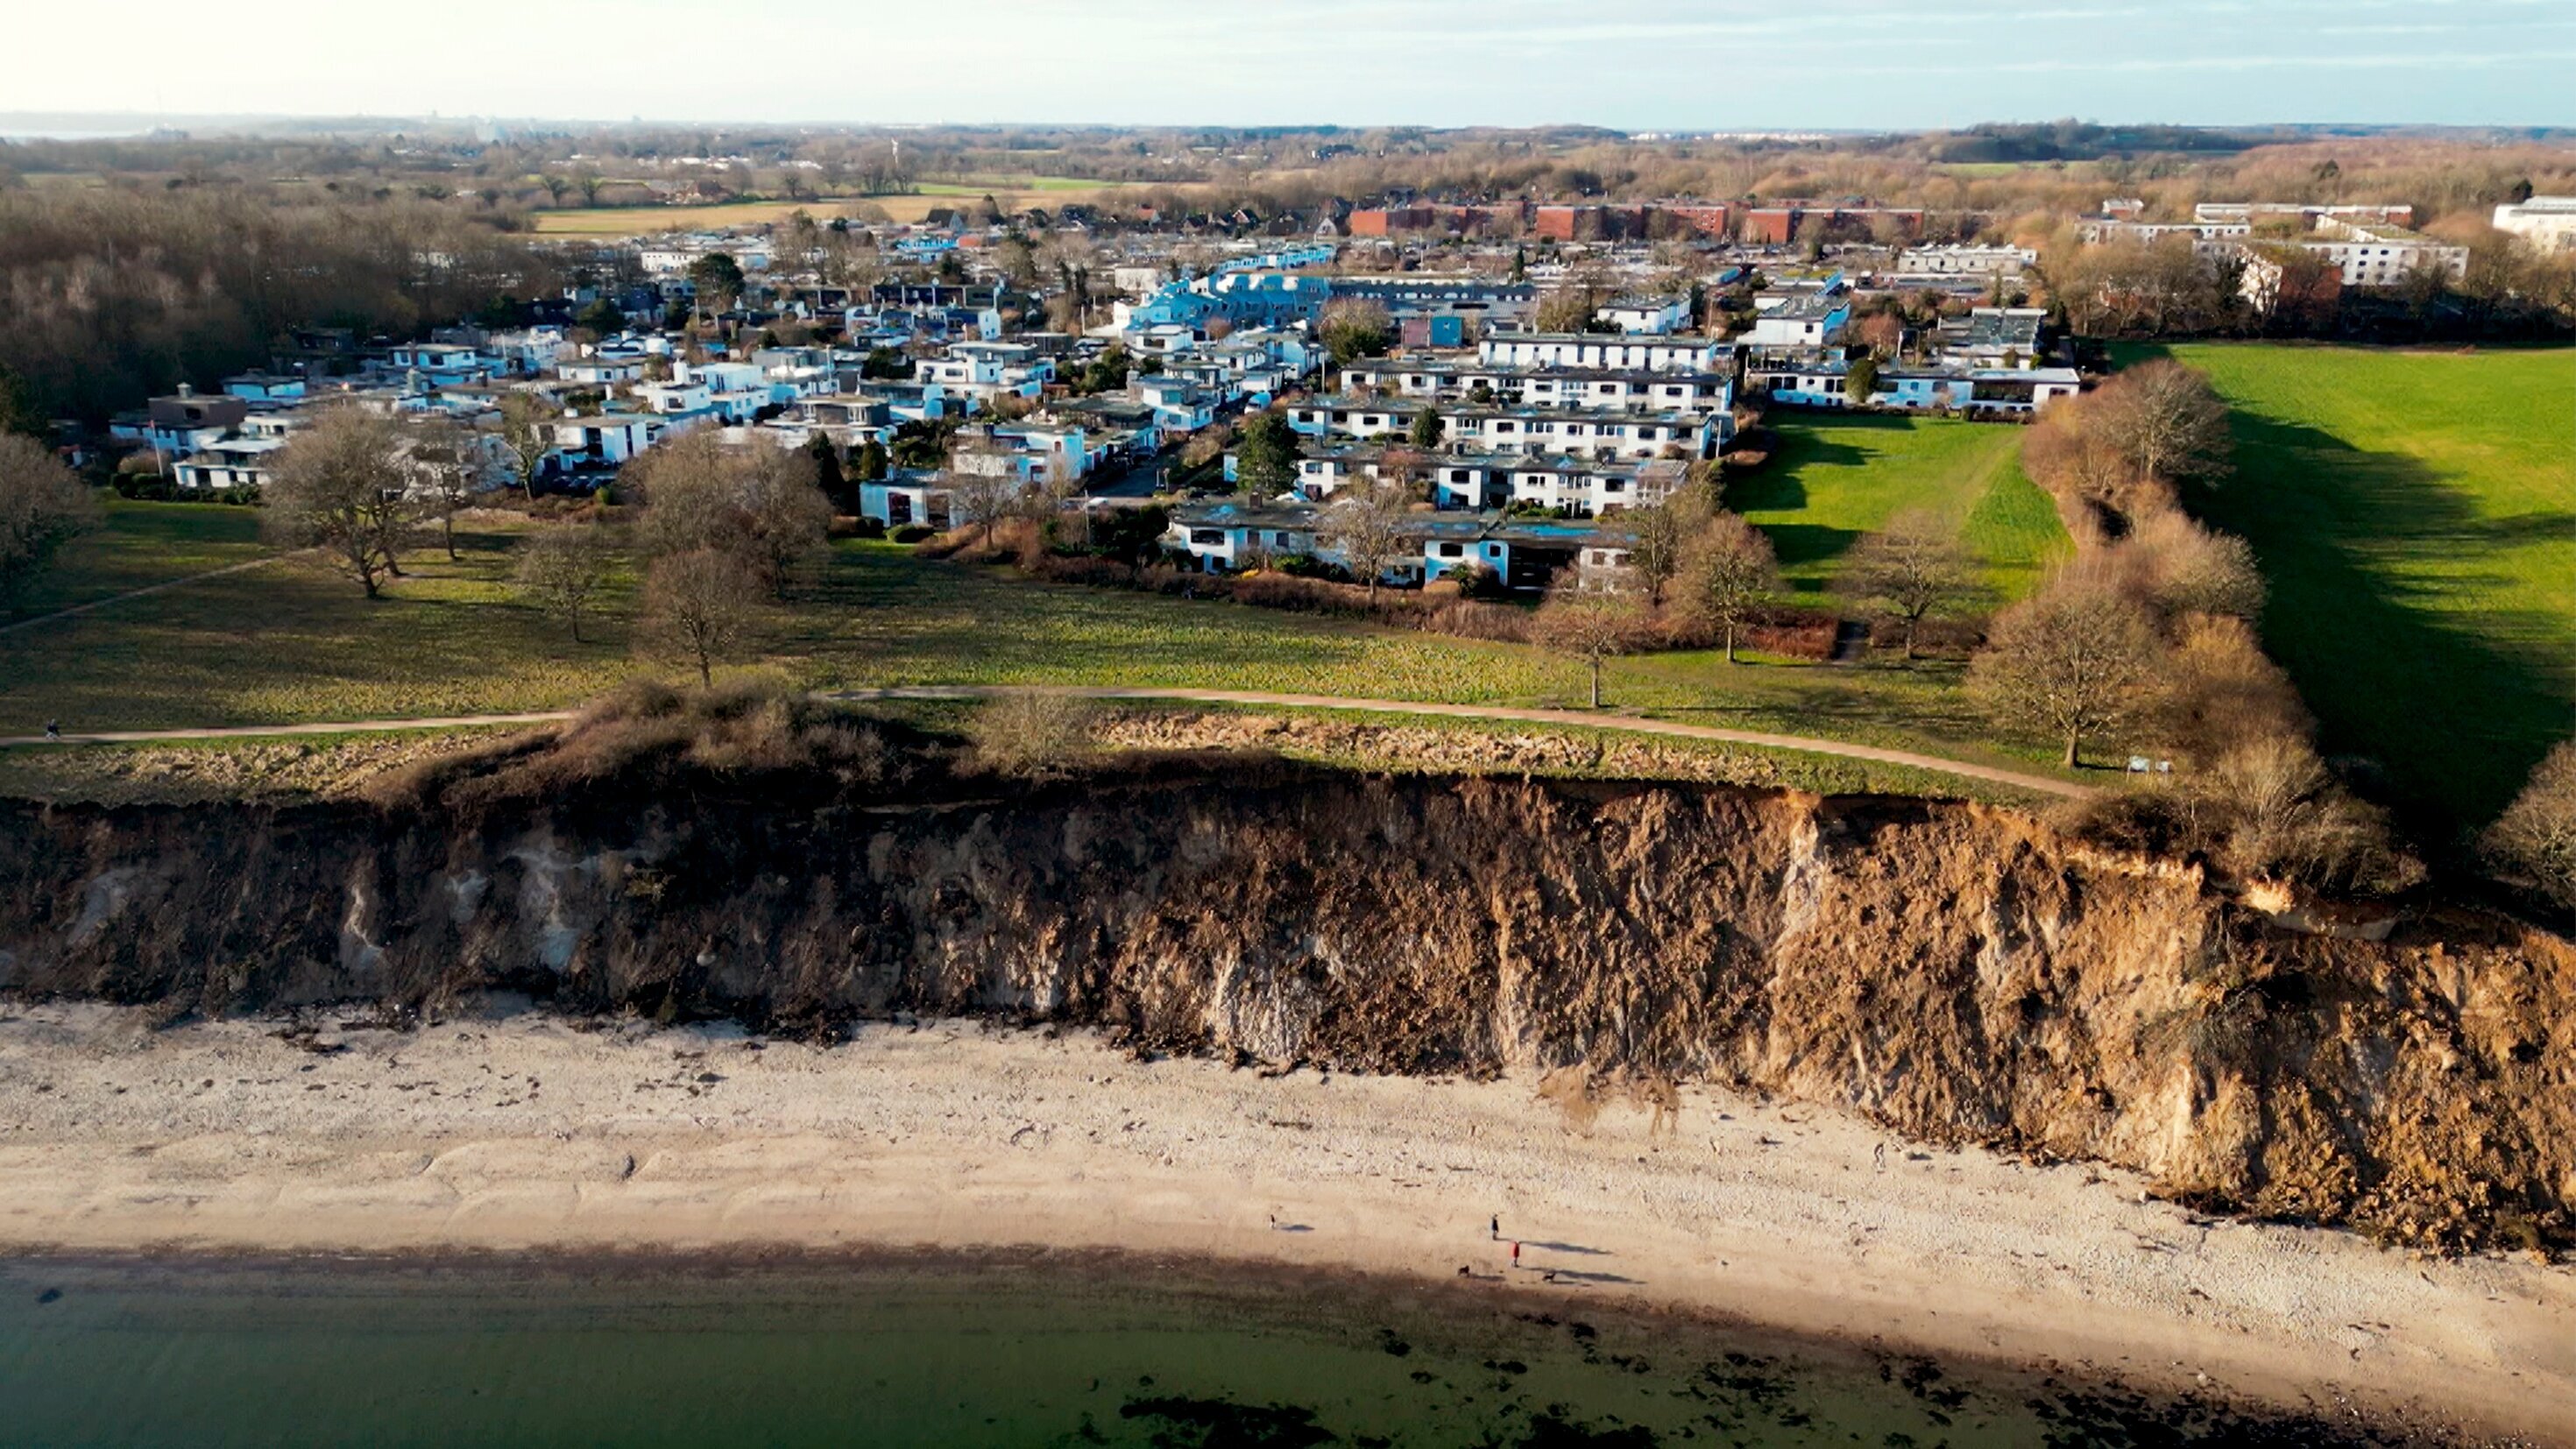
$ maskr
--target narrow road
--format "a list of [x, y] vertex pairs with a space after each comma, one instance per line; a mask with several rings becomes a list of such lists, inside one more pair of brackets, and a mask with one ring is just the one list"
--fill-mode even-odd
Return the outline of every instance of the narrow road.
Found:
[[0, 636], [42, 625], [77, 617], [114, 604], [145, 597], [199, 582], [270, 565], [293, 556], [292, 552], [274, 554], [128, 591], [0, 626]]
[[[1336, 710], [1587, 728], [1787, 750], [1892, 765], [1987, 782], [2064, 798], [2084, 798], [2097, 793], [2094, 788], [2066, 780], [1912, 752], [1823, 739], [1574, 710], [1445, 704], [1277, 692], [1141, 687], [1021, 686], [914, 686], [822, 692], [822, 698], [848, 702], [883, 700], [956, 701], [1026, 690], [1105, 701], [1176, 702]], [[60, 744], [113, 744], [303, 736], [559, 723], [575, 718], [575, 710], [274, 725], [65, 733]], [[0, 737], [0, 749], [52, 743], [40, 736]]]

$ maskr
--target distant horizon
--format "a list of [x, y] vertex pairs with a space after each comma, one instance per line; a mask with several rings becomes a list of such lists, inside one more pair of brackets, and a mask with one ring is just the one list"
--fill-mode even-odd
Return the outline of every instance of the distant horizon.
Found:
[[[1577, 117], [1619, 131], [1829, 130], [1866, 132], [1950, 129], [1992, 116], [2159, 115], [2165, 124], [2227, 128], [2288, 114], [2348, 116], [2341, 124], [2526, 128], [2576, 125], [2576, 13], [2562, 0], [1816, 0], [1595, 0], [1578, 11], [1553, 0], [1311, 0], [1292, 14], [1150, 0], [971, 0], [819, 12], [790, 0], [742, 0], [716, 13], [684, 0], [450, 0], [431, 18], [326, 0], [275, 0], [250, 23], [233, 23], [189, 0], [96, 0], [82, 7], [43, 7], [17, 24], [25, 56], [117, 53], [113, 94], [146, 115], [222, 115], [263, 89], [295, 99], [248, 113], [313, 116], [664, 116], [671, 125], [1059, 124], [1271, 127], [1339, 113], [1364, 126], [1529, 126], [1537, 117]], [[31, 65], [12, 78], [12, 103], [25, 112], [85, 113], [100, 91], [89, 67]], [[186, 36], [186, 45], [130, 45], [139, 36]]]
[[663, 129], [791, 129], [809, 131], [1237, 131], [1270, 133], [1420, 131], [1438, 134], [1592, 131], [1630, 140], [1896, 137], [1963, 133], [1982, 128], [2037, 128], [2068, 122], [2114, 130], [2151, 128], [2238, 135], [2278, 132], [2365, 135], [2429, 133], [2503, 134], [2526, 138], [2576, 138], [2576, 121], [2565, 125], [2296, 119], [2211, 123], [2085, 116], [1989, 117], [1961, 123], [1841, 127], [1751, 123], [1723, 126], [1621, 127], [1584, 119], [1442, 125], [1389, 121], [1306, 120], [1254, 124], [1208, 121], [934, 120], [631, 116], [624, 118], [473, 112], [340, 112], [0, 109], [0, 142], [135, 140], [160, 132], [214, 127], [226, 134], [272, 138], [331, 132], [480, 127], [541, 129], [563, 135]]

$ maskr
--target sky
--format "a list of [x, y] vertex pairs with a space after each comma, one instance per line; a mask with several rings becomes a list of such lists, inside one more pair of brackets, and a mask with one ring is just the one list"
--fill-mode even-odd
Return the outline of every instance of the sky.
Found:
[[17, 65], [0, 85], [0, 112], [136, 110], [173, 114], [424, 115], [713, 122], [1472, 125], [1594, 124], [1628, 130], [1909, 129], [2053, 118], [2219, 125], [2271, 122], [2576, 125], [2576, 0], [1361, 0], [445, 0], [424, 7], [355, 0], [273, 0], [248, 8], [187, 0], [90, 0], [34, 5], [10, 23], [19, 56], [113, 56], [112, 64]]

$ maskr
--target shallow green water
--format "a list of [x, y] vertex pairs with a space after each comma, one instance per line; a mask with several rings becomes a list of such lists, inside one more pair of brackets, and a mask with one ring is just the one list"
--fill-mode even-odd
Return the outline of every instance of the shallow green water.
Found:
[[1355, 1284], [1260, 1280], [1136, 1262], [805, 1262], [724, 1268], [639, 1262], [482, 1262], [431, 1267], [303, 1260], [292, 1264], [0, 1262], [0, 1442], [12, 1445], [850, 1445], [1825, 1445], [1921, 1446], [2323, 1442], [2312, 1433], [2040, 1380], [1586, 1310], [1580, 1300], [1525, 1300]]

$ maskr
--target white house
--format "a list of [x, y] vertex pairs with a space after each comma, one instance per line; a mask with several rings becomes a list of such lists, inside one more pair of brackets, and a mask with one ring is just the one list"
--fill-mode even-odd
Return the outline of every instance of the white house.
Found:
[[861, 515], [889, 527], [917, 525], [945, 528], [952, 518], [951, 493], [939, 474], [933, 471], [898, 469], [882, 480], [863, 482], [859, 485]]
[[551, 421], [556, 446], [553, 456], [563, 466], [578, 468], [621, 464], [647, 450], [668, 428], [671, 420], [658, 415], [621, 413], [570, 417]]
[[1595, 319], [1625, 334], [1665, 335], [1681, 331], [1689, 326], [1691, 320], [1688, 295], [1634, 295], [1618, 297], [1596, 309]]
[[1850, 320], [1849, 298], [1837, 294], [1812, 294], [1793, 297], [1766, 311], [1759, 312], [1746, 342], [1756, 347], [1822, 347], [1838, 342]]

